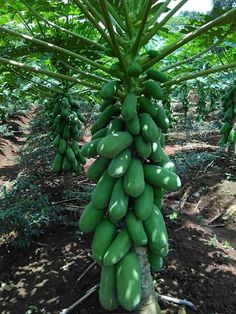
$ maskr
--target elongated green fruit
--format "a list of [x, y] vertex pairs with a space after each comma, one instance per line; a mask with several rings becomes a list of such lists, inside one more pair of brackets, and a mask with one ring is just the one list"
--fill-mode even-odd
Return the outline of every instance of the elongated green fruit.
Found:
[[101, 265], [103, 264], [103, 258], [108, 249], [112, 242], [115, 237], [116, 229], [115, 225], [114, 225], [109, 221], [107, 219], [103, 219], [98, 225], [95, 231], [95, 232], [92, 243], [92, 253], [93, 259]]
[[64, 127], [62, 137], [67, 140], [71, 137], [71, 133], [70, 126], [66, 124]]
[[132, 242], [126, 229], [124, 229], [118, 233], [115, 238], [112, 242], [104, 256], [103, 261], [104, 265], [109, 266], [114, 265], [120, 261], [126, 254], [132, 246]]
[[116, 267], [114, 266], [103, 266], [101, 272], [100, 278], [99, 295], [99, 300], [104, 309], [108, 310], [106, 311], [111, 311], [115, 310], [118, 306], [117, 292], [116, 283]]
[[122, 307], [128, 311], [133, 311], [139, 305], [141, 298], [141, 284], [140, 271], [139, 260], [137, 256], [134, 252], [129, 252], [119, 263], [117, 266], [117, 288], [118, 300]]
[[148, 238], [148, 242], [150, 246], [156, 247], [159, 251], [160, 250], [168, 244], [168, 237], [166, 228], [164, 220], [162, 215], [159, 209], [154, 205], [153, 204], [153, 209], [151, 214], [149, 218], [145, 221], [144, 222], [144, 226], [146, 234]]
[[117, 222], [125, 216], [128, 208], [128, 204], [129, 198], [127, 194], [125, 193], [123, 185], [123, 178], [121, 178], [117, 180], [115, 184], [112, 192], [111, 197], [109, 204], [109, 218], [113, 218], [111, 219], [115, 222]]
[[137, 244], [142, 246], [147, 244], [148, 241], [147, 238], [143, 225], [142, 221], [137, 219], [135, 215], [130, 210], [126, 216], [126, 225], [129, 235], [133, 242]]
[[135, 137], [135, 139], [134, 143], [136, 151], [139, 157], [144, 158], [144, 159], [149, 157], [151, 153], [152, 149], [151, 143], [144, 140], [142, 136], [143, 135], [139, 135]]
[[160, 128], [160, 135], [159, 140], [162, 147], [165, 147], [165, 136], [163, 132], [162, 132]]
[[160, 128], [165, 131], [169, 128], [170, 124], [170, 122], [164, 110], [160, 105], [156, 105], [157, 114], [154, 120], [155, 120], [155, 121]]
[[163, 258], [161, 256], [157, 255], [156, 255], [150, 250], [148, 250], [148, 259], [151, 266], [151, 271], [153, 272], [157, 272], [161, 270], [163, 266]]
[[97, 226], [105, 214], [103, 210], [98, 210], [93, 202], [90, 202], [85, 208], [79, 220], [79, 227], [82, 232], [89, 232], [94, 230]]
[[148, 219], [152, 213], [153, 207], [154, 194], [152, 186], [146, 183], [145, 186], [145, 188], [142, 194], [138, 197], [134, 199], [134, 210], [135, 214], [139, 220], [144, 221]]
[[77, 112], [77, 116], [79, 120], [83, 123], [87, 120], [85, 118], [78, 110]]
[[149, 246], [149, 250], [153, 252], [152, 253], [161, 257], [166, 257], [168, 255], [169, 251], [169, 245], [167, 242], [167, 246], [166, 244], [163, 248], [159, 249], [158, 247], [151, 245]]
[[122, 131], [124, 128], [124, 122], [119, 118], [113, 118], [110, 123], [108, 127], [107, 134], [105, 135], [110, 135], [117, 132]]
[[101, 129], [106, 127], [110, 122], [112, 118], [112, 116], [116, 115], [120, 113], [120, 108], [116, 106], [112, 105], [110, 105], [99, 115], [96, 121], [91, 128], [91, 132], [92, 136], [94, 134]]
[[91, 140], [91, 141], [84, 144], [81, 150], [81, 152], [82, 156], [89, 158], [94, 157], [97, 155], [97, 148], [98, 144], [102, 138], [97, 138], [93, 140]]
[[95, 133], [93, 135], [91, 139], [93, 140], [97, 138], [101, 138], [105, 136], [106, 136], [108, 128], [103, 128], [101, 129]]
[[55, 147], [59, 145], [59, 143], [61, 138], [59, 133], [54, 139], [53, 142], [53, 144]]
[[144, 82], [144, 89], [145, 93], [154, 98], [158, 100], [162, 100], [164, 98], [164, 94], [159, 84], [156, 82], [152, 80], [151, 80]]
[[160, 54], [160, 52], [156, 50], [152, 49], [151, 49], [147, 51], [148, 56], [152, 58], [158, 57]]
[[156, 140], [156, 141], [152, 143], [152, 147], [151, 160], [156, 163], [161, 163], [165, 156], [165, 154], [163, 150], [159, 140]]
[[81, 164], [76, 160], [75, 160], [72, 165], [72, 167], [75, 173], [78, 175], [81, 173], [82, 169]]
[[137, 107], [137, 97], [136, 95], [132, 93], [128, 93], [125, 98], [122, 106], [122, 110], [121, 112], [122, 116], [125, 121], [129, 121], [132, 120], [137, 112], [136, 113]]
[[99, 157], [88, 167], [87, 172], [87, 177], [92, 180], [97, 181], [98, 181], [104, 172], [107, 168], [110, 162], [110, 160], [106, 158], [102, 157]]
[[138, 110], [139, 108], [139, 112], [144, 113], [148, 113], [153, 118], [155, 118], [157, 114], [157, 110], [156, 107], [148, 98], [144, 97], [139, 97], [138, 99], [139, 105]]
[[164, 189], [167, 191], [174, 191], [181, 187], [181, 181], [179, 177], [174, 173], [166, 169], [153, 165], [144, 165], [144, 172], [145, 180], [150, 184]]
[[146, 72], [146, 73], [148, 77], [149, 78], [154, 80], [158, 82], [164, 83], [168, 81], [169, 80], [167, 76], [168, 75], [166, 75], [160, 71], [152, 69], [151, 69]]
[[129, 148], [128, 148], [121, 152], [113, 158], [109, 165], [108, 170], [109, 175], [115, 178], [118, 178], [124, 175], [126, 172], [130, 164], [131, 160], [131, 152]]
[[125, 132], [119, 132], [109, 135], [104, 138], [98, 143], [97, 150], [100, 155], [107, 158], [112, 158], [131, 145], [133, 141], [133, 139], [132, 135], [128, 132], [124, 131]]
[[61, 171], [63, 159], [63, 156], [59, 153], [57, 153], [52, 166], [52, 170], [57, 173], [60, 173]]
[[66, 158], [68, 157], [64, 157], [63, 160], [62, 167], [62, 171], [65, 172], [70, 171], [72, 167], [72, 166], [71, 162]]
[[97, 208], [98, 208], [102, 209], [107, 207], [109, 203], [111, 195], [116, 179], [115, 179], [110, 176], [109, 175], [107, 170], [106, 170], [98, 182], [92, 194], [92, 199]]
[[231, 124], [229, 122], [225, 122], [222, 126], [220, 130], [220, 134], [224, 134], [229, 132], [231, 128]]
[[145, 186], [143, 167], [143, 166], [139, 159], [133, 158], [132, 159], [130, 165], [127, 171], [124, 176], [124, 188], [127, 194], [133, 197], [137, 197], [143, 193]]
[[159, 130], [151, 116], [147, 113], [140, 114], [140, 116], [141, 130], [143, 138], [148, 142], [153, 142], [157, 141], [160, 135], [160, 134]]
[[176, 172], [176, 168], [175, 165], [167, 155], [164, 155], [160, 163], [158, 163], [158, 165], [165, 169], [170, 170], [168, 171]]
[[112, 98], [115, 95], [116, 91], [117, 83], [115, 81], [111, 81], [107, 83], [102, 87], [102, 88], [100, 92], [100, 94], [101, 98], [106, 99]]
[[236, 141], [236, 127], [235, 129], [231, 129], [231, 130], [228, 137], [228, 142], [231, 143], [235, 143]]
[[67, 142], [63, 139], [60, 139], [59, 144], [59, 145], [58, 149], [59, 153], [64, 154], [66, 150], [67, 146]]
[[141, 127], [140, 124], [139, 117], [137, 113], [135, 113], [134, 118], [126, 123], [127, 130], [133, 135], [138, 135], [140, 132]]
[[83, 155], [82, 157], [82, 154], [77, 141], [73, 140], [71, 146], [72, 149], [78, 160], [81, 164], [85, 164], [86, 163], [86, 159]]
[[127, 71], [130, 76], [137, 77], [141, 75], [142, 73], [142, 68], [138, 63], [134, 62], [130, 64], [129, 64], [127, 68]]

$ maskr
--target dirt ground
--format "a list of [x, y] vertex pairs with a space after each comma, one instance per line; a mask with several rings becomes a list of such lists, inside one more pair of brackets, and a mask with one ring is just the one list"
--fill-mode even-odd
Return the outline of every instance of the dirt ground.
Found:
[[[209, 129], [207, 122], [202, 122], [198, 130], [189, 128], [184, 121], [172, 130], [167, 142], [166, 151], [175, 162], [183, 184], [180, 190], [166, 195], [163, 210], [168, 229], [170, 242], [170, 253], [165, 259], [164, 268], [158, 273], [154, 274], [155, 286], [158, 293], [190, 301], [197, 306], [197, 312], [185, 307], [186, 313], [213, 314], [236, 314], [236, 209], [236, 167], [235, 158], [229, 159], [223, 150], [219, 148], [217, 130]], [[0, 314], [23, 314], [38, 313], [57, 314], [85, 295], [99, 280], [99, 267], [94, 265], [85, 276], [78, 280], [80, 276], [93, 262], [90, 255], [91, 235], [85, 235], [81, 233], [74, 227], [64, 227], [61, 225], [48, 228], [41, 237], [34, 240], [32, 246], [25, 250], [18, 250], [6, 244], [0, 245]], [[16, 177], [18, 169], [14, 158], [19, 156], [19, 148], [24, 136], [24, 132], [17, 142], [0, 138], [0, 143], [4, 143], [0, 150], [0, 182], [10, 185]], [[60, 200], [62, 187], [60, 179], [42, 166], [38, 171], [43, 175], [47, 174], [47, 179], [40, 182], [44, 191], [49, 191], [51, 202]], [[97, 290], [74, 309], [71, 313], [82, 314], [95, 314], [107, 313], [99, 304]], [[178, 314], [179, 306], [161, 301], [160, 304], [164, 314]], [[78, 209], [75, 213], [75, 220], [79, 217], [85, 204], [83, 200], [75, 200], [64, 204]], [[84, 173], [79, 177], [74, 179], [76, 187], [81, 186], [91, 185]], [[121, 308], [113, 313], [126, 313]], [[27, 118], [22, 125], [29, 123]]]

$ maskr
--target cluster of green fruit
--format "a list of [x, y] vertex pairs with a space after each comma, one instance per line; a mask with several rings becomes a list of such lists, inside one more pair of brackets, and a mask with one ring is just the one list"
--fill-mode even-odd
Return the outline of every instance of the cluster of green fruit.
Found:
[[[92, 257], [102, 267], [99, 294], [100, 302], [105, 309], [114, 310], [119, 304], [128, 311], [132, 311], [139, 305], [141, 297], [141, 288], [139, 259], [135, 251], [135, 246], [147, 246], [149, 260], [152, 271], [158, 271], [162, 268], [163, 259], [168, 253], [168, 236], [161, 210], [164, 191], [173, 191], [179, 188], [181, 184], [179, 177], [175, 174], [175, 166], [163, 151], [164, 141], [164, 132], [169, 128], [169, 121], [163, 108], [150, 99], [162, 100], [163, 93], [158, 81], [166, 79], [162, 73], [155, 70], [148, 70], [146, 79], [141, 83], [141, 90], [138, 94], [134, 88], [120, 96], [119, 91], [123, 87], [117, 82], [111, 81], [105, 84], [101, 90], [101, 95], [103, 102], [100, 108], [101, 112], [91, 129], [92, 136], [91, 141], [83, 146], [81, 152], [84, 157], [96, 158], [87, 171], [88, 177], [98, 183], [92, 193], [92, 199], [83, 212], [79, 222], [80, 230], [84, 232], [95, 231], [92, 243]], [[139, 74], [138, 66], [132, 65], [128, 70], [129, 75], [135, 76]]]
[[222, 102], [224, 114], [223, 121], [224, 122], [220, 130], [221, 138], [221, 144], [234, 143], [236, 142], [236, 85], [234, 85], [234, 86], [229, 93], [225, 94], [222, 98]]
[[49, 110], [51, 107], [50, 120], [50, 124], [52, 132], [53, 140], [53, 145], [56, 147], [57, 151], [52, 167], [53, 171], [57, 173], [73, 171], [77, 174], [79, 174], [81, 170], [81, 164], [85, 164], [86, 160], [82, 155], [77, 141], [78, 141], [80, 126], [81, 122], [86, 122], [83, 116], [80, 112], [78, 103], [75, 101], [71, 95], [68, 94], [63, 97], [59, 95], [50, 103]]

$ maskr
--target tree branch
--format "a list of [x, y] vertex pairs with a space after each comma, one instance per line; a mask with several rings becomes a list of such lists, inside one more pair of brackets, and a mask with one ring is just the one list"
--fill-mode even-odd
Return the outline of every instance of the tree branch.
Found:
[[130, 17], [128, 11], [127, 5], [126, 4], [126, 0], [122, 0], [122, 5], [125, 19], [127, 32], [130, 39], [131, 38], [133, 37], [133, 29]]
[[63, 93], [60, 90], [49, 87], [46, 86], [40, 83], [34, 81], [25, 76], [14, 69], [11, 69], [9, 66], [5, 65], [6, 68], [13, 73], [18, 76], [25, 80], [34, 84], [43, 88], [44, 89], [48, 90], [55, 93]]
[[90, 87], [96, 90], [100, 90], [100, 87], [96, 85], [80, 80], [74, 77], [70, 77], [66, 75], [46, 70], [39, 67], [26, 65], [26, 64], [7, 59], [0, 57], [0, 63], [3, 64], [7, 65], [12, 66], [23, 69], [27, 71], [32, 72], [39, 74], [39, 73], [42, 74], [59, 79], [60, 80], [75, 82], [76, 83], [85, 86]]
[[88, 78], [90, 78], [96, 81], [102, 82], [100, 81], [106, 82], [110, 81], [98, 75], [93, 74], [86, 72], [85, 72], [74, 67], [64, 61], [61, 61], [63, 65], [67, 68], [72, 70]]
[[60, 30], [61, 31], [70, 35], [76, 37], [82, 41], [83, 41], [89, 44], [89, 45], [93, 45], [99, 49], [99, 50], [103, 50], [105, 49], [104, 46], [90, 39], [80, 35], [67, 29], [60, 26], [50, 21], [45, 18], [35, 10], [24, 0], [20, 0], [33, 14], [34, 15], [43, 21], [48, 25]]
[[181, 82], [193, 79], [198, 77], [202, 77], [207, 76], [210, 74], [222, 71], [225, 71], [231, 68], [235, 68], [236, 66], [236, 62], [225, 65], [223, 65], [206, 70], [200, 71], [192, 74], [186, 75], [183, 76], [177, 79], [172, 80], [162, 84], [162, 87], [164, 87], [172, 85], [176, 85], [180, 83]]
[[31, 36], [22, 34], [18, 32], [8, 29], [4, 27], [0, 26], [0, 32], [5, 32], [18, 37], [32, 42], [39, 45], [46, 47], [47, 49], [55, 51], [59, 53], [65, 54], [78, 59], [95, 67], [105, 72], [110, 74], [110, 70], [105, 67], [102, 65], [94, 61], [83, 56], [68, 50], [60, 47], [48, 42], [37, 39]]
[[110, 40], [106, 33], [105, 32], [99, 24], [98, 22], [91, 14], [87, 9], [81, 2], [81, 0], [73, 0], [77, 5], [80, 9], [83, 14], [85, 15], [98, 31], [109, 45], [111, 45]]
[[125, 62], [120, 50], [120, 48], [111, 22], [108, 9], [107, 8], [106, 1], [104, 0], [99, 0], [99, 1], [102, 11], [107, 28], [110, 36], [113, 48], [114, 51], [119, 60], [125, 74], [127, 75], [127, 72]]
[[168, 46], [160, 51], [160, 55], [147, 62], [143, 65], [144, 70], [148, 69], [149, 68], [156, 63], [164, 58], [168, 55], [170, 54], [192, 40], [203, 34], [214, 27], [219, 25], [227, 21], [227, 19], [231, 19], [236, 18], [236, 8], [234, 8], [212, 21], [202, 26], [197, 30], [194, 31], [190, 33], [180, 40]]
[[194, 55], [193, 56], [181, 61], [175, 63], [168, 66], [162, 68], [160, 71], [166, 71], [174, 68], [178, 66], [183, 64], [188, 63], [198, 58], [204, 54], [218, 45], [222, 42], [227, 35], [229, 31], [230, 31], [232, 27], [223, 35], [222, 35], [220, 39], [215, 43], [207, 47], [198, 53]]
[[153, 17], [148, 24], [148, 27], [153, 26], [156, 22], [157, 18], [163, 13], [169, 4], [172, 0], [166, 0], [166, 1], [162, 3], [162, 4]]
[[144, 46], [154, 35], [158, 34], [157, 33], [161, 28], [164, 24], [166, 24], [169, 19], [188, 1], [189, 0], [183, 0], [175, 6], [166, 16], [162, 21], [152, 28], [148, 34], [144, 36], [141, 45]]
[[141, 39], [143, 35], [143, 33], [148, 16], [152, 5], [153, 0], [147, 0], [145, 8], [141, 19], [141, 23], [139, 29], [136, 39], [131, 51], [131, 52], [134, 57], [139, 50], [141, 46]]
[[107, 5], [109, 9], [110, 13], [115, 21], [119, 26], [121, 30], [125, 32], [125, 25], [121, 18], [120, 17], [114, 9], [112, 4], [108, 2]]

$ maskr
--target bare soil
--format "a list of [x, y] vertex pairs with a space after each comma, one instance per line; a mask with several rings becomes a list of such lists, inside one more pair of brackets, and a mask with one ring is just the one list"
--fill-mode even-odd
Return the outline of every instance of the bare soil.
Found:
[[[218, 135], [215, 130], [207, 132], [207, 122], [204, 130], [189, 132], [187, 125], [180, 124], [172, 131], [167, 144], [166, 150], [173, 159], [178, 161], [177, 169], [181, 177], [184, 186], [178, 191], [166, 195], [163, 211], [168, 229], [170, 241], [170, 252], [165, 261], [163, 269], [154, 275], [156, 290], [161, 294], [189, 300], [199, 308], [196, 312], [187, 308], [185, 313], [214, 314], [236, 314], [236, 210], [226, 221], [223, 215], [210, 224], [211, 220], [236, 205], [236, 166], [235, 159], [229, 159], [224, 152], [218, 146]], [[78, 283], [77, 279], [92, 262], [90, 253], [91, 241], [91, 235], [83, 234], [75, 227], [64, 227], [60, 225], [49, 227], [41, 237], [34, 240], [30, 248], [23, 250], [19, 250], [7, 244], [0, 245], [0, 314], [25, 314], [30, 308], [32, 313], [58, 314], [62, 309], [66, 308], [83, 296], [91, 288], [99, 282], [99, 266], [94, 266]], [[0, 156], [0, 183], [8, 183], [15, 179], [18, 171], [17, 164], [12, 161], [16, 159], [20, 147], [19, 143], [0, 138], [0, 143], [4, 143]], [[40, 187], [47, 192], [52, 202], [62, 200], [63, 178], [51, 173], [46, 163], [37, 168]], [[70, 313], [87, 314], [109, 313], [100, 307], [97, 290], [87, 298]], [[75, 200], [64, 204], [69, 208], [74, 206], [78, 209], [73, 213], [74, 219], [78, 219], [85, 205], [85, 200]], [[86, 174], [82, 173], [78, 178], [74, 178], [75, 188], [91, 186], [91, 182], [86, 179]], [[165, 313], [173, 314], [178, 313], [179, 306], [161, 301], [161, 306]], [[180, 213], [180, 205], [188, 190], [186, 201]], [[113, 313], [126, 313], [121, 308]], [[209, 158], [203, 159], [206, 153]], [[172, 215], [177, 212], [177, 216]]]

